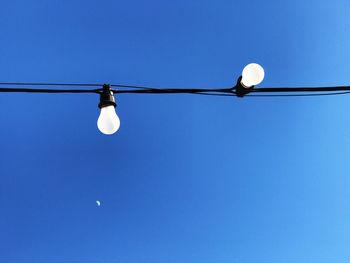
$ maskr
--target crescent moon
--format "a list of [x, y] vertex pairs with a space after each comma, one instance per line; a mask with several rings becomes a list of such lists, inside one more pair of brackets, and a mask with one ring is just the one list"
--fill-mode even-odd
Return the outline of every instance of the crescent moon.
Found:
[[97, 200], [96, 203], [99, 207], [101, 204], [101, 202]]

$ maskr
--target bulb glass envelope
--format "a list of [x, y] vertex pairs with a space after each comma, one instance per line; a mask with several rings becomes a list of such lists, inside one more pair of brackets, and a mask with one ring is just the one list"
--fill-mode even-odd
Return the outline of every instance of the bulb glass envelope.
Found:
[[247, 65], [243, 68], [242, 75], [241, 83], [247, 88], [260, 84], [263, 80], [265, 75], [264, 70], [259, 64], [255, 63], [251, 63]]

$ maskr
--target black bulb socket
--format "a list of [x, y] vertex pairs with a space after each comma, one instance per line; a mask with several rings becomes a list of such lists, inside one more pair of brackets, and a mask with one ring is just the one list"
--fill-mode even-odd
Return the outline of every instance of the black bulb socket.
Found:
[[98, 105], [98, 106], [100, 109], [104, 107], [111, 106], [117, 107], [116, 106], [115, 99], [113, 93], [113, 92], [110, 85], [104, 83], [102, 92], [100, 94], [100, 102]]
[[251, 92], [254, 88], [254, 86], [248, 87], [244, 86], [241, 82], [242, 80], [242, 76], [240, 76], [237, 81], [235, 88], [234, 86], [235, 93], [237, 97], [243, 97], [247, 94]]

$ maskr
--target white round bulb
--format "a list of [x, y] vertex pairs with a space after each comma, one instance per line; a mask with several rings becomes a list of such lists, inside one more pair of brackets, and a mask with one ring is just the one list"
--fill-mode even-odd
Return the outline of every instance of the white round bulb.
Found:
[[264, 69], [259, 64], [253, 63], [249, 63], [251, 64], [246, 65], [243, 70], [242, 73], [242, 78], [241, 82], [244, 86], [248, 88], [259, 84], [263, 81], [265, 73], [264, 74]]
[[98, 129], [104, 134], [109, 135], [113, 134], [119, 129], [120, 125], [120, 120], [116, 113], [115, 108], [114, 106], [105, 106], [107, 107], [102, 107], [101, 110], [97, 123]]

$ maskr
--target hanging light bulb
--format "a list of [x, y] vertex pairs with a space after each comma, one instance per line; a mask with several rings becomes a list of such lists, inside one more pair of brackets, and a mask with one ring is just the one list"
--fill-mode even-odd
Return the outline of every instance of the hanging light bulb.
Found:
[[116, 105], [114, 97], [112, 92], [110, 86], [105, 84], [103, 87], [103, 91], [100, 95], [100, 99], [99, 108], [101, 109], [99, 117], [97, 123], [98, 129], [104, 134], [109, 135], [113, 134], [119, 129], [120, 125], [120, 120], [116, 113], [115, 109]]
[[242, 83], [244, 87], [249, 88], [256, 85], [260, 84], [263, 81], [264, 77], [264, 69], [259, 64], [255, 63], [251, 63], [247, 65], [243, 68], [242, 75], [241, 83]]

